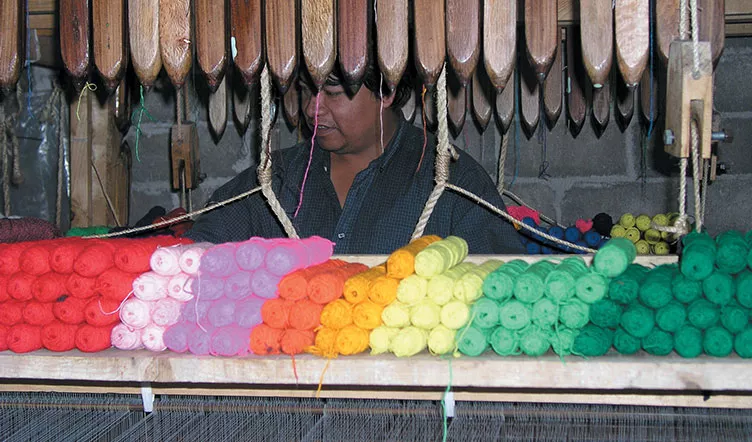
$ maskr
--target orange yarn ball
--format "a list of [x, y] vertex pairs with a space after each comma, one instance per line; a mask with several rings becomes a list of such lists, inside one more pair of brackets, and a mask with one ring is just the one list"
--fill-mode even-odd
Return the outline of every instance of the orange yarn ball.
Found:
[[294, 304], [292, 301], [276, 298], [265, 301], [261, 308], [261, 315], [263, 322], [271, 327], [282, 330], [289, 327], [289, 314]]
[[271, 355], [280, 353], [281, 339], [283, 334], [283, 330], [274, 328], [264, 324], [260, 324], [251, 330], [249, 348], [252, 353], [259, 355]]
[[289, 323], [292, 328], [299, 330], [312, 330], [320, 325], [320, 317], [324, 306], [315, 303], [307, 299], [303, 299], [294, 303], [289, 314]]
[[287, 329], [282, 335], [280, 342], [281, 351], [286, 354], [292, 355], [299, 354], [309, 347], [314, 344], [314, 333], [310, 331], [291, 329]]

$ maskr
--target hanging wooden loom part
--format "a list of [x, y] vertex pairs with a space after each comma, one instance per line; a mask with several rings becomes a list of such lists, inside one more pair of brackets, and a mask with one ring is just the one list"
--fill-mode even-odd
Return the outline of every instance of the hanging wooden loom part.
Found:
[[414, 4], [415, 48], [415, 63], [418, 74], [422, 82], [427, 88], [425, 95], [421, 97], [421, 107], [427, 126], [433, 127], [436, 123], [436, 107], [434, 97], [435, 90], [433, 87], [436, 83], [446, 57], [445, 11], [443, 1], [425, 0], [415, 0]]
[[299, 124], [300, 98], [298, 88], [294, 87], [290, 87], [285, 94], [283, 98], [284, 112], [288, 123], [293, 127], [297, 128]]
[[[472, 80], [478, 62], [480, 51], [479, 37], [480, 31], [480, 3], [476, 1], [470, 2], [458, 0], [446, 0], [446, 51], [453, 74], [447, 73], [447, 86], [448, 116], [454, 130], [455, 136], [461, 132], [465, 121], [465, 116], [468, 105], [468, 86]], [[456, 78], [456, 82], [451, 80]]]
[[566, 94], [567, 110], [570, 122], [569, 127], [572, 134], [576, 136], [582, 129], [588, 110], [589, 105], [590, 87], [582, 60], [579, 28], [575, 26], [571, 26], [566, 29], [567, 55], [567, 69]]
[[562, 74], [562, 65], [563, 50], [561, 46], [561, 41], [559, 40], [552, 65], [551, 70], [547, 76], [543, 86], [543, 101], [544, 109], [548, 124], [550, 128], [554, 127], [562, 111]]
[[295, 0], [265, 1], [265, 20], [266, 54], [270, 72], [283, 94], [290, 85], [297, 62], [297, 18]]
[[514, 118], [515, 108], [515, 84], [514, 80], [515, 76], [515, 71], [513, 71], [510, 77], [512, 81], [508, 81], [502, 92], [497, 94], [495, 105], [496, 114], [500, 127], [505, 135], [508, 131]]
[[118, 86], [125, 73], [127, 62], [127, 56], [124, 32], [125, 28], [125, 5], [124, 0], [92, 0], [92, 7], [93, 27], [92, 25], [94, 62], [108, 92], [112, 93]]
[[471, 89], [472, 105], [474, 115], [481, 133], [485, 130], [492, 116], [493, 107], [492, 106], [492, 99], [495, 99], [494, 87], [493, 89], [483, 67], [479, 66], [476, 70], [474, 75]]
[[90, 18], [89, 0], [60, 0], [59, 6], [60, 14], [59, 31], [62, 61], [76, 91], [80, 92], [88, 77], [90, 62], [89, 48]]
[[19, 77], [24, 64], [25, 56], [25, 5], [24, 0], [0, 0], [0, 16], [2, 16], [4, 21], [3, 25], [4, 29], [0, 34], [0, 91], [8, 91], [14, 88]]
[[226, 23], [224, 2], [218, 3], [212, 0], [195, 0], [195, 27], [196, 49], [198, 65], [209, 88], [209, 123], [217, 139], [221, 138], [227, 124], [227, 88], [225, 78], [225, 72], [227, 63], [226, 36]]
[[526, 51], [529, 60], [529, 64], [541, 84], [549, 72], [554, 56], [559, 36], [558, 25], [558, 0], [525, 0], [525, 11], [524, 16]]
[[148, 89], [152, 87], [162, 67], [159, 39], [159, 0], [128, 0], [128, 24], [129, 28], [130, 54], [135, 73], [141, 84]]
[[596, 126], [596, 134], [599, 136], [605, 129], [608, 124], [610, 117], [611, 85], [612, 81], [610, 77], [606, 77], [599, 88], [592, 87], [592, 113], [593, 121]]
[[613, 17], [611, 0], [581, 0], [580, 5], [581, 38], [582, 52], [582, 60], [593, 86], [592, 94], [593, 114], [593, 119], [599, 131], [604, 129], [608, 122], [610, 107], [610, 76], [613, 57]]
[[337, 47], [339, 62], [345, 81], [353, 93], [358, 91], [370, 60], [368, 46], [369, 37], [371, 33], [370, 18], [370, 9], [367, 2], [362, 0], [339, 0], [337, 14], [338, 25], [337, 38]]
[[227, 99], [228, 95], [227, 86], [227, 77], [225, 74], [215, 92], [210, 92], [209, 96], [208, 113], [210, 125], [217, 139], [221, 138], [226, 127], [227, 119]]
[[385, 82], [390, 90], [394, 90], [401, 79], [406, 67], [408, 56], [408, 0], [378, 0], [376, 16], [378, 58], [379, 66]]
[[614, 12], [616, 57], [619, 69], [615, 87], [616, 109], [622, 127], [626, 127], [632, 118], [637, 86], [640, 82], [647, 65], [650, 47], [650, 25], [649, 0], [624, 0], [616, 3]]
[[171, 129], [171, 144], [172, 186], [174, 190], [194, 189], [198, 183], [199, 166], [198, 149], [198, 138], [195, 123], [183, 123], [184, 104], [181, 96], [184, 92], [183, 86], [192, 63], [191, 14], [190, 0], [160, 0], [159, 15], [159, 31], [161, 56], [163, 65], [171, 81], [175, 87], [177, 123]]
[[509, 130], [514, 114], [514, 72], [517, 54], [516, 48], [517, 42], [517, 0], [485, 0], [484, 5], [483, 44], [484, 66], [489, 79], [497, 91], [494, 105], [499, 124], [504, 134]]
[[242, 136], [246, 131], [251, 119], [251, 104], [254, 91], [250, 90], [251, 85], [257, 82], [262, 62], [262, 37], [261, 0], [230, 0], [230, 43], [235, 71], [232, 76], [233, 80], [233, 106], [238, 132]]
[[302, 0], [301, 8], [303, 56], [307, 70], [317, 88], [321, 89], [334, 66], [336, 59], [336, 35], [335, 10], [334, 0]]
[[[518, 69], [519, 71], [519, 94], [520, 114], [524, 129], [530, 138], [536, 131], [540, 118], [540, 87], [539, 78], [546, 78], [541, 76], [530, 63], [529, 59], [525, 57], [520, 57]], [[550, 62], [548, 66], [550, 69]]]

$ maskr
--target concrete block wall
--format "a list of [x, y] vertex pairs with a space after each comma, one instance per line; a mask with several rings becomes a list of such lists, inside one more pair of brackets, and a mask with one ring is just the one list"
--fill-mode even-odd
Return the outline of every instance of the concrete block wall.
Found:
[[[662, 152], [662, 145], [655, 145], [662, 133], [662, 108], [652, 141], [643, 146], [647, 125], [639, 118], [639, 107], [626, 129], [618, 125], [612, 112], [609, 124], [598, 137], [589, 119], [578, 136], [573, 136], [567, 127], [564, 113], [552, 130], [543, 125], [530, 137], [520, 130], [517, 122], [509, 131], [510, 142], [505, 167], [505, 186], [537, 209], [567, 225], [604, 211], [616, 217], [626, 212], [651, 214], [678, 210], [679, 177], [677, 163]], [[720, 159], [729, 170], [710, 186], [707, 194], [706, 225], [714, 233], [729, 229], [747, 230], [752, 228], [748, 215], [752, 208], [752, 197], [748, 189], [752, 184], [752, 155], [747, 151], [752, 141], [752, 84], [743, 80], [752, 70], [752, 38], [729, 38], [716, 71], [715, 86], [715, 109], [722, 114], [722, 127], [734, 132], [734, 143], [720, 145]], [[143, 123], [139, 150], [140, 162], [134, 160], [132, 176], [131, 219], [132, 224], [156, 204], [169, 209], [179, 205], [179, 195], [169, 189], [169, 130], [174, 118], [174, 94], [169, 85], [158, 87], [147, 95], [146, 106], [157, 121]], [[254, 164], [258, 154], [258, 118], [256, 113], [248, 130], [241, 136], [231, 120], [223, 135], [218, 141], [208, 130], [205, 90], [200, 88], [190, 96], [191, 118], [197, 122], [200, 135], [201, 170], [207, 177], [198, 190], [192, 192], [193, 208], [200, 207], [215, 189], [245, 168]], [[452, 142], [473, 155], [496, 180], [501, 134], [493, 123], [482, 133], [469, 114], [463, 130]], [[279, 116], [272, 137], [272, 148], [292, 146], [299, 136]], [[127, 136], [132, 149], [135, 144], [135, 130], [131, 129]], [[640, 172], [644, 154], [647, 166], [645, 176]], [[544, 160], [547, 164], [545, 177], [539, 173]], [[414, 124], [420, 125], [420, 109]], [[693, 214], [693, 205], [690, 201], [688, 211]]]

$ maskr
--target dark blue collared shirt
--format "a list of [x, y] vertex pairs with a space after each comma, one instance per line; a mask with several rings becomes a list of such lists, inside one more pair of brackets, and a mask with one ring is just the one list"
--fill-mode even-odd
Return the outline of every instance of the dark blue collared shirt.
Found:
[[[319, 235], [335, 242], [335, 254], [388, 254], [409, 242], [417, 221], [434, 186], [435, 137], [429, 139], [421, 167], [416, 173], [423, 146], [423, 132], [403, 119], [383, 155], [371, 162], [367, 168], [356, 175], [342, 208], [330, 177], [330, 154], [315, 146], [301, 206], [297, 217], [293, 218], [299, 199], [301, 186], [309, 157], [310, 141], [273, 153], [273, 188], [282, 206], [290, 217], [300, 237]], [[471, 254], [515, 254], [524, 252], [519, 235], [509, 222], [460, 194], [444, 190], [423, 233], [442, 236], [456, 235], [467, 240]], [[202, 215], [186, 235], [193, 240], [217, 243], [242, 241], [254, 236], [272, 238], [285, 236], [285, 232], [259, 191], [248, 197]], [[499, 193], [487, 173], [470, 155], [459, 150], [459, 159], [450, 165], [450, 182], [480, 196], [497, 207], [505, 209]], [[214, 192], [207, 205], [235, 196], [258, 186], [255, 167], [246, 170]]]

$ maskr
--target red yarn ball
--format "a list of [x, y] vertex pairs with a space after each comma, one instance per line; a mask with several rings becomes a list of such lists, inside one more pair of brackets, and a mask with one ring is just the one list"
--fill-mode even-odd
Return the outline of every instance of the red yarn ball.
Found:
[[53, 304], [53, 313], [56, 318], [62, 322], [68, 324], [82, 324], [85, 320], [84, 312], [89, 300], [67, 296], [62, 300], [58, 301]]
[[38, 276], [51, 271], [50, 262], [50, 256], [53, 246], [47, 241], [39, 242], [29, 247], [20, 255], [19, 264], [21, 270], [27, 273]]
[[99, 296], [98, 296], [91, 299], [84, 310], [84, 316], [87, 324], [95, 326], [104, 326], [120, 322], [118, 309], [119, 309], [121, 303], [108, 300]]
[[59, 242], [50, 255], [50, 266], [52, 270], [58, 273], [68, 274], [72, 273], [75, 260], [86, 247], [88, 245], [85, 241], [78, 238], [72, 238]]
[[4, 244], [0, 244], [0, 274], [9, 275], [20, 271], [19, 259], [24, 250], [33, 243], [24, 242], [22, 243]]
[[26, 301], [33, 299], [33, 294], [32, 287], [37, 277], [20, 271], [11, 275], [8, 280], [7, 289], [8, 295], [15, 300]]
[[96, 288], [100, 295], [108, 299], [121, 302], [133, 291], [133, 281], [139, 275], [126, 272], [116, 267], [113, 267], [100, 274], [97, 278]]
[[76, 273], [73, 273], [68, 276], [66, 283], [66, 289], [71, 296], [82, 299], [89, 299], [97, 295], [96, 288], [96, 279], [82, 276]]
[[75, 344], [78, 349], [83, 352], [97, 352], [105, 350], [111, 347], [111, 334], [112, 330], [116, 324], [109, 325], [103, 326], [81, 325], [78, 329], [75, 338]]
[[73, 270], [81, 276], [90, 277], [95, 277], [102, 273], [106, 270], [114, 266], [114, 257], [115, 247], [114, 243], [102, 241], [92, 241], [92, 244], [88, 245], [78, 256], [75, 260]]
[[37, 326], [26, 324], [18, 324], [11, 327], [7, 337], [7, 345], [10, 350], [16, 353], [26, 353], [41, 349], [42, 348], [41, 333], [41, 326]]
[[158, 246], [170, 246], [178, 242], [176, 238], [165, 236], [128, 240], [117, 249], [114, 256], [115, 266], [123, 271], [133, 273], [144, 273], [150, 271], [150, 258]]
[[21, 323], [23, 320], [23, 310], [26, 304], [25, 302], [11, 301], [0, 303], [0, 324], [7, 326], [12, 326]]
[[77, 325], [66, 324], [59, 321], [54, 321], [42, 327], [41, 334], [41, 339], [43, 347], [51, 351], [62, 352], [72, 350], [76, 347], [75, 339], [79, 326]]
[[3, 351], [8, 350], [7, 341], [7, 337], [9, 333], [10, 329], [10, 327], [4, 325], [0, 325], [0, 352]]
[[42, 326], [53, 322], [55, 318], [53, 311], [53, 303], [44, 303], [33, 301], [27, 303], [23, 311], [23, 321], [28, 324]]
[[31, 289], [34, 299], [41, 302], [52, 302], [56, 301], [62, 296], [67, 294], [66, 284], [67, 284], [68, 275], [65, 275], [51, 272], [39, 276], [33, 283]]
[[7, 291], [8, 276], [0, 274], [0, 302], [2, 302], [6, 301], [10, 299], [10, 297]]

